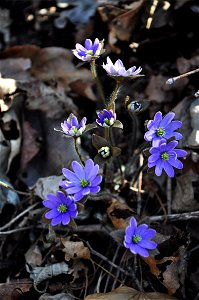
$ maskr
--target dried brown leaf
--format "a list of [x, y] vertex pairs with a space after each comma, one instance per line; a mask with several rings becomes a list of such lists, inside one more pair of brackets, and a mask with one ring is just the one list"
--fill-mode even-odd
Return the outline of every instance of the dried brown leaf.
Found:
[[32, 245], [25, 254], [25, 258], [27, 263], [31, 266], [33, 267], [40, 266], [42, 263], [42, 255], [38, 246], [36, 245]]
[[55, 294], [57, 295], [51, 295], [47, 293], [44, 294], [39, 297], [39, 300], [72, 300], [76, 299], [71, 296], [65, 293]]
[[155, 292], [149, 293], [140, 292], [132, 288], [125, 286], [122, 287], [120, 287], [110, 292], [105, 294], [103, 293], [99, 293], [87, 296], [85, 299], [86, 300], [132, 300], [172, 300], [177, 299], [165, 294]]
[[84, 246], [83, 242], [77, 242], [69, 241], [63, 238], [61, 240], [65, 248], [64, 247], [63, 252], [65, 252], [65, 260], [68, 261], [71, 259], [81, 259], [79, 258], [86, 259], [90, 259], [90, 252], [88, 248]]
[[21, 169], [22, 171], [26, 169], [28, 162], [32, 160], [38, 153], [40, 149], [38, 144], [36, 140], [38, 135], [37, 131], [31, 127], [30, 123], [28, 121], [24, 121], [22, 125], [22, 130], [23, 138], [21, 152]]
[[177, 184], [175, 191], [175, 195], [172, 204], [172, 208], [173, 210], [178, 212], [189, 211], [193, 211], [199, 209], [199, 205], [198, 200], [195, 195], [194, 189], [197, 185], [199, 180], [199, 175], [192, 172], [191, 173], [183, 174], [180, 176], [176, 178]]
[[[7, 283], [0, 283], [0, 299], [3, 300], [19, 299], [19, 295], [20, 295], [29, 291], [32, 286], [32, 282], [25, 279], [20, 279], [22, 280], [19, 280]], [[21, 296], [20, 297], [21, 299]]]
[[45, 280], [61, 274], [68, 274], [69, 270], [68, 265], [64, 262], [59, 262], [61, 263], [56, 263], [48, 266], [42, 267], [36, 267], [31, 270], [30, 270], [28, 266], [26, 266], [27, 270], [30, 274], [30, 278], [33, 279], [34, 283], [34, 288], [39, 292], [45, 292], [46, 288], [46, 286], [42, 291], [37, 288], [37, 287], [41, 282]]
[[39, 196], [42, 199], [46, 199], [47, 195], [51, 193], [54, 194], [56, 194], [57, 191], [59, 186], [59, 182], [63, 179], [63, 176], [48, 176], [50, 177], [39, 178], [33, 187], [30, 188], [33, 190], [34, 194], [35, 195]]
[[112, 198], [110, 206], [107, 209], [107, 213], [111, 221], [115, 228], [119, 229], [123, 229], [126, 228], [129, 224], [129, 218], [134, 215], [134, 210], [124, 203], [121, 203], [117, 200]]

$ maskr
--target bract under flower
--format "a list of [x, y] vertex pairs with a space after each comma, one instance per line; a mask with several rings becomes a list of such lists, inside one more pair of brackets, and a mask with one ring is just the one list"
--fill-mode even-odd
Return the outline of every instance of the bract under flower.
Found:
[[140, 66], [137, 70], [135, 66], [132, 67], [127, 70], [125, 68], [122, 61], [119, 58], [113, 65], [113, 63], [109, 57], [107, 57], [107, 62], [105, 65], [103, 62], [103, 67], [107, 72], [110, 76], [117, 77], [128, 77], [133, 78], [139, 76], [139, 75], [142, 70], [142, 69]]
[[64, 123], [61, 123], [62, 132], [68, 136], [74, 137], [78, 137], [78, 136], [82, 135], [82, 134], [86, 128], [86, 121], [87, 121], [86, 117], [83, 118], [80, 122], [80, 123], [78, 122], [77, 117], [72, 114], [70, 114], [70, 115]]
[[151, 154], [148, 159], [148, 167], [150, 168], [155, 167], [155, 173], [158, 177], [162, 174], [162, 170], [164, 170], [169, 177], [174, 177], [174, 171], [173, 167], [178, 168], [176, 169], [180, 169], [184, 168], [182, 162], [177, 158], [183, 157], [187, 155], [187, 152], [181, 149], [176, 149], [174, 148], [178, 145], [178, 141], [172, 141], [167, 144], [165, 140], [164, 139], [159, 142], [159, 143], [158, 147], [152, 147], [149, 151]]
[[78, 214], [76, 205], [73, 198], [69, 196], [66, 196], [63, 192], [59, 191], [58, 191], [56, 196], [53, 194], [49, 194], [47, 195], [47, 199], [42, 202], [44, 206], [50, 209], [44, 216], [48, 219], [52, 219], [51, 224], [53, 226], [55, 226], [61, 223], [65, 225], [69, 224], [71, 218], [75, 218]]
[[107, 111], [109, 110], [103, 109], [103, 111], [99, 112], [97, 112], [98, 119], [96, 119], [96, 122], [99, 126], [104, 127], [109, 127], [113, 125], [116, 119], [116, 114], [111, 110]]
[[133, 216], [130, 220], [130, 224], [126, 229], [125, 231], [124, 244], [125, 247], [130, 249], [131, 253], [138, 254], [144, 257], [148, 257], [150, 255], [149, 254], [148, 250], [152, 250], [156, 248], [158, 243], [154, 243], [156, 242], [149, 240], [155, 236], [156, 232], [154, 229], [149, 229], [147, 224], [142, 224], [138, 226], [136, 220]]
[[99, 170], [99, 166], [98, 164], [94, 165], [94, 163], [92, 159], [88, 159], [90, 160], [87, 160], [84, 167], [77, 162], [78, 161], [73, 161], [72, 163], [73, 173], [71, 170], [64, 168], [62, 169], [63, 175], [68, 179], [61, 182], [60, 181], [60, 186], [64, 188], [68, 194], [74, 194], [74, 200], [77, 201], [81, 200], [83, 197], [89, 194], [95, 194], [99, 192], [100, 188], [99, 184], [100, 184], [102, 180], [102, 176], [98, 175]]
[[182, 126], [182, 122], [178, 121], [179, 120], [173, 121], [172, 121], [175, 116], [175, 112], [171, 112], [167, 113], [162, 119], [162, 114], [160, 111], [155, 114], [154, 119], [149, 121], [147, 124], [148, 131], [145, 133], [144, 138], [147, 141], [152, 141], [152, 145], [155, 147], [159, 145], [160, 140], [164, 139], [168, 139], [174, 136], [176, 140], [180, 140], [182, 138], [182, 134], [178, 132], [175, 132], [175, 130], [180, 128]]
[[102, 51], [103, 53], [103, 42], [100, 42], [98, 38], [96, 38], [94, 42], [94, 44], [90, 39], [86, 39], [83, 47], [80, 43], [77, 43], [76, 45], [76, 49], [72, 50], [74, 55], [79, 59], [83, 61], [89, 61], [94, 58], [98, 58], [101, 53]]

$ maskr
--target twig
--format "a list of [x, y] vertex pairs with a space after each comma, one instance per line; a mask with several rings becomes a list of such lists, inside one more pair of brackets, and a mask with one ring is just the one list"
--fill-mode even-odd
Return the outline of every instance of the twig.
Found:
[[9, 227], [14, 223], [20, 218], [31, 210], [37, 205], [40, 203], [36, 203], [34, 204], [33, 205], [29, 207], [18, 215], [13, 219], [9, 222], [0, 228], [0, 231], [5, 229]]
[[166, 82], [166, 84], [170, 85], [174, 83], [176, 80], [186, 77], [195, 73], [199, 72], [199, 68], [188, 72], [172, 78], [169, 78]]
[[0, 179], [0, 185], [7, 189], [12, 191], [16, 193], [22, 195], [29, 196], [32, 194], [30, 193], [24, 192], [16, 190], [8, 185], [4, 182], [3, 183]]
[[34, 228], [32, 227], [34, 226], [28, 226], [26, 227], [18, 228], [6, 231], [0, 231], [0, 236], [3, 235], [7, 235], [18, 232], [23, 231], [30, 229]]
[[119, 266], [114, 263], [111, 261], [106, 257], [100, 253], [94, 250], [87, 241], [85, 241], [87, 245], [92, 253], [93, 254], [101, 258], [101, 259], [109, 264], [115, 268], [119, 270], [127, 276], [133, 277], [132, 276], [132, 274], [126, 271]]
[[[116, 258], [117, 258], [118, 252], [120, 248], [120, 245], [118, 245], [114, 254], [113, 258], [113, 262], [115, 262]], [[108, 276], [106, 282], [104, 290], [104, 294], [106, 292], [108, 287], [110, 276]], [[112, 272], [113, 266], [111, 266], [110, 269], [110, 274]]]
[[[193, 212], [188, 212], [177, 214], [171, 214], [167, 215], [167, 221], [184, 221], [192, 219], [196, 219], [199, 218], [199, 211], [195, 211]], [[165, 216], [163, 215], [161, 216], [156, 216], [146, 217], [142, 219], [142, 223], [143, 221], [154, 222], [163, 221], [165, 220]]]

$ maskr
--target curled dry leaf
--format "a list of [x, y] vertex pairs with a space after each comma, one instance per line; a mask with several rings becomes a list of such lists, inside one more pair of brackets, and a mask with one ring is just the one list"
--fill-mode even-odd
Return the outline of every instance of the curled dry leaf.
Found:
[[28, 162], [30, 161], [36, 156], [40, 149], [37, 142], [36, 143], [36, 139], [38, 135], [36, 130], [32, 128], [29, 122], [28, 121], [24, 121], [22, 125], [22, 130], [23, 138], [21, 152], [21, 169], [22, 171], [26, 169]]
[[35, 185], [30, 188], [32, 190], [33, 190], [34, 195], [36, 195], [42, 199], [46, 199], [47, 195], [51, 193], [54, 194], [56, 194], [57, 191], [59, 186], [59, 182], [62, 180], [63, 176], [48, 176], [50, 177], [39, 178], [35, 184]]
[[34, 269], [30, 270], [27, 264], [26, 266], [27, 270], [30, 274], [30, 278], [34, 280], [33, 284], [35, 289], [39, 292], [45, 292], [46, 288], [46, 286], [44, 290], [40, 291], [37, 287], [41, 282], [45, 280], [61, 274], [68, 274], [69, 270], [68, 265], [64, 262], [59, 262], [61, 263], [57, 263], [47, 266], [43, 267], [39, 267], [33, 268]]
[[[184, 246], [181, 246], [178, 251], [179, 256], [175, 257], [170, 257], [172, 258], [172, 262], [171, 264], [167, 266], [166, 270], [163, 274], [163, 279], [164, 277], [163, 283], [168, 290], [169, 295], [173, 295], [179, 288], [180, 287], [180, 279], [184, 279], [186, 277], [182, 275], [184, 274], [185, 275], [186, 270], [184, 267], [183, 260], [185, 260], [184, 256], [186, 250]], [[185, 282], [181, 282], [183, 285], [184, 283]]]
[[175, 192], [175, 195], [172, 204], [172, 208], [173, 210], [178, 212], [189, 211], [193, 211], [199, 209], [199, 204], [196, 194], [197, 196], [196, 190], [198, 183], [199, 179], [199, 175], [192, 172], [191, 173], [183, 174], [180, 176], [176, 178], [177, 184]]
[[12, 103], [13, 97], [9, 96], [11, 95], [16, 91], [17, 87], [16, 81], [14, 79], [6, 78], [1, 78], [0, 76], [0, 112], [4, 112], [6, 111], [11, 107]]
[[47, 293], [44, 294], [39, 297], [39, 300], [72, 300], [76, 299], [71, 296], [65, 293], [55, 294], [57, 295], [51, 295]]
[[60, 86], [51, 86], [46, 84], [41, 81], [35, 81], [28, 83], [18, 83], [18, 86], [22, 89], [27, 92], [26, 107], [31, 110], [38, 110], [45, 112], [46, 116], [53, 119], [57, 119], [63, 116], [63, 112], [64, 113], [68, 111], [72, 111], [73, 113], [77, 113], [77, 108], [70, 97], [66, 95], [64, 88]]
[[158, 293], [154, 292], [150, 293], [146, 293], [138, 291], [132, 288], [126, 286], [122, 286], [110, 292], [105, 294], [103, 293], [99, 293], [91, 295], [89, 295], [84, 299], [87, 300], [161, 300], [172, 300], [177, 299], [166, 294]]
[[26, 262], [27, 263], [32, 267], [40, 266], [42, 262], [42, 255], [38, 246], [36, 245], [32, 245], [25, 254], [25, 258]]
[[150, 257], [142, 257], [142, 258], [148, 265], [152, 274], [156, 276], [158, 278], [161, 272], [160, 271], [157, 267], [157, 260], [156, 262], [155, 258], [148, 256]]
[[129, 224], [129, 218], [133, 216], [134, 212], [134, 210], [129, 207], [125, 203], [121, 203], [117, 200], [112, 198], [110, 206], [107, 209], [107, 213], [111, 221], [115, 228], [119, 229], [123, 229], [126, 228]]
[[118, 39], [122, 41], [129, 41], [130, 38], [137, 24], [137, 23], [141, 9], [143, 6], [146, 0], [138, 0], [140, 1], [136, 1], [129, 5], [124, 9], [109, 5], [107, 5], [104, 7], [100, 7], [98, 10], [100, 14], [103, 21], [108, 23], [109, 25], [109, 38], [108, 38], [111, 49], [114, 52], [119, 53], [122, 51], [117, 47], [115, 46], [115, 42], [116, 43]]
[[19, 299], [21, 298], [21, 294], [24, 293], [28, 292], [32, 286], [32, 282], [25, 279], [21, 279], [19, 280], [7, 283], [0, 283], [0, 299], [4, 300]]
[[83, 242], [76, 242], [65, 240], [63, 237], [61, 240], [65, 248], [64, 247], [63, 252], [65, 252], [65, 260], [68, 261], [71, 259], [81, 259], [79, 258], [86, 259], [90, 259], [90, 252], [88, 248], [84, 246]]

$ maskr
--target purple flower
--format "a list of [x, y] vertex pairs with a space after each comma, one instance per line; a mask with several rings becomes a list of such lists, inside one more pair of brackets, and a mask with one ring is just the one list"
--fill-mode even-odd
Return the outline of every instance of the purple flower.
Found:
[[88, 159], [85, 164], [85, 168], [76, 161], [73, 161], [72, 164], [73, 172], [68, 169], [64, 168], [62, 169], [63, 175], [69, 180], [67, 180], [60, 182], [60, 186], [64, 188], [68, 194], [74, 194], [74, 200], [77, 201], [81, 200], [85, 195], [91, 194], [95, 194], [99, 192], [100, 188], [99, 184], [100, 184], [102, 180], [102, 176], [98, 175], [99, 170], [99, 166], [97, 163], [95, 166], [93, 161], [94, 160]]
[[99, 112], [97, 112], [98, 119], [96, 119], [96, 123], [100, 126], [105, 127], [109, 127], [113, 125], [116, 119], [116, 114], [111, 110], [107, 111], [109, 110], [103, 109], [103, 111]]
[[125, 247], [130, 249], [131, 253], [138, 254], [144, 257], [148, 257], [149, 253], [147, 249], [152, 250], [156, 248], [158, 244], [153, 241], [149, 240], [154, 237], [156, 233], [157, 232], [153, 229], [148, 229], [148, 225], [144, 224], [137, 226], [137, 224], [136, 220], [133, 216], [130, 221], [130, 225], [127, 227], [125, 231], [124, 244]]
[[184, 168], [182, 162], [177, 158], [183, 157], [187, 155], [187, 152], [183, 150], [179, 149], [175, 149], [178, 143], [177, 141], [172, 141], [167, 144], [165, 139], [164, 141], [164, 139], [159, 142], [159, 143], [158, 147], [152, 147], [149, 151], [151, 154], [148, 159], [148, 167], [150, 168], [155, 166], [155, 174], [159, 177], [162, 173], [163, 168], [169, 177], [174, 177], [174, 171], [173, 167], [178, 168], [176, 169], [180, 169]]
[[72, 50], [74, 55], [79, 59], [83, 61], [89, 61], [93, 58], [98, 58], [101, 53], [103, 45], [103, 43], [98, 40], [100, 39], [96, 38], [93, 44], [90, 39], [86, 39], [84, 44], [84, 48], [81, 44], [77, 43], [76, 45], [76, 49]]
[[182, 122], [178, 121], [172, 121], [175, 116], [175, 112], [171, 112], [167, 113], [162, 119], [162, 114], [160, 111], [155, 114], [154, 119], [149, 121], [147, 124], [148, 131], [145, 133], [144, 138], [147, 141], [152, 141], [152, 145], [155, 147], [159, 145], [160, 140], [164, 139], [168, 139], [174, 136], [176, 140], [180, 140], [182, 138], [182, 134], [179, 133], [174, 131], [182, 126]]
[[136, 67], [134, 66], [130, 68], [127, 71], [125, 68], [122, 61], [119, 58], [114, 65], [109, 57], [107, 57], [107, 62], [105, 65], [103, 62], [103, 67], [107, 72], [110, 76], [125, 77], [134, 77], [138, 76], [138, 75], [142, 70], [142, 68], [140, 66], [136, 71]]
[[75, 218], [78, 214], [76, 205], [73, 198], [69, 196], [67, 196], [63, 193], [64, 192], [58, 191], [56, 196], [53, 194], [49, 194], [47, 195], [47, 199], [42, 202], [44, 206], [50, 209], [44, 216], [48, 219], [52, 219], [51, 224], [52, 226], [56, 226], [57, 224], [61, 223], [65, 225], [69, 224], [70, 220], [70, 218]]
[[72, 114], [70, 114], [70, 115], [64, 123], [61, 123], [61, 127], [63, 132], [64, 133], [68, 136], [73, 136], [77, 137], [81, 135], [83, 135], [82, 134], [86, 128], [86, 121], [87, 121], [86, 117], [83, 118], [80, 123], [78, 122], [77, 117]]

